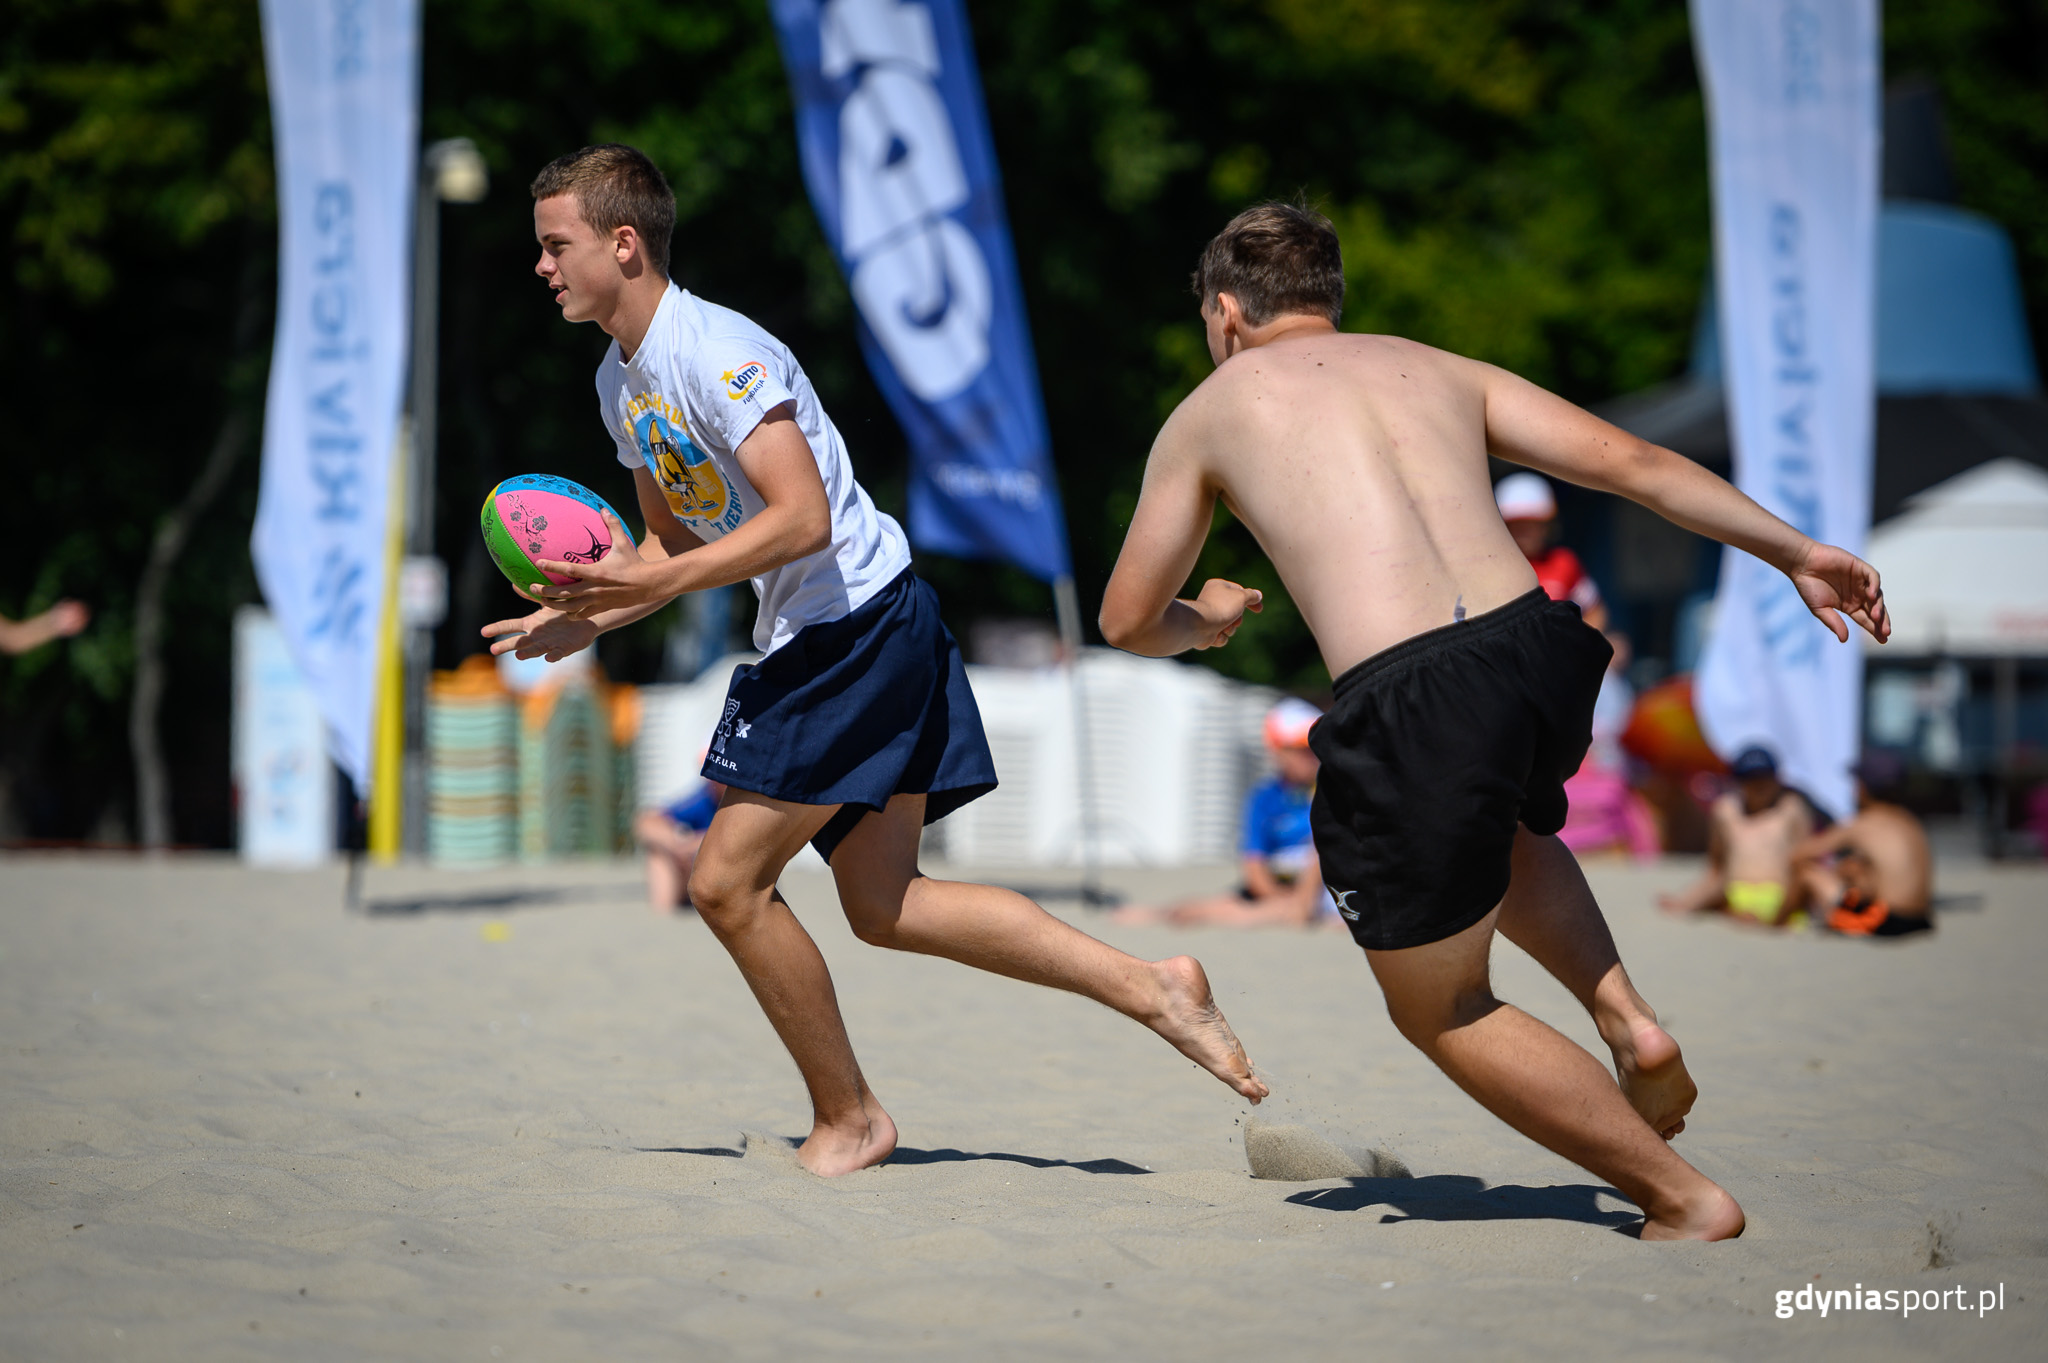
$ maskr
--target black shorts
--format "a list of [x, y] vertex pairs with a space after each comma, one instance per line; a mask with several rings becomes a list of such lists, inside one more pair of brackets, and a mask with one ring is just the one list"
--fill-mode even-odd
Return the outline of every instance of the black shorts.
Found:
[[1335, 705], [1311, 730], [1310, 745], [1322, 764], [1310, 816], [1323, 877], [1356, 942], [1370, 950], [1395, 950], [1444, 940], [1482, 920], [1506, 894], [1517, 824], [1544, 835], [1561, 829], [1568, 811], [1562, 783], [1576, 772], [1590, 744], [1593, 707], [1612, 651], [1604, 636], [1583, 623], [1577, 605], [1549, 601], [1540, 588], [1490, 612], [1410, 638], [1350, 668], [1335, 683]]

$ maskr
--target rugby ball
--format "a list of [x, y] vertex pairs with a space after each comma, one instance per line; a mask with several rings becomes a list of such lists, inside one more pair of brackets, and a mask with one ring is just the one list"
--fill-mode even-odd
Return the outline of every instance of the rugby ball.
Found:
[[490, 490], [481, 510], [481, 528], [490, 558], [523, 598], [537, 581], [564, 586], [577, 580], [565, 575], [543, 572], [535, 563], [543, 559], [571, 563], [595, 563], [612, 548], [613, 536], [601, 513], [618, 514], [601, 496], [568, 479], [535, 473], [507, 479]]

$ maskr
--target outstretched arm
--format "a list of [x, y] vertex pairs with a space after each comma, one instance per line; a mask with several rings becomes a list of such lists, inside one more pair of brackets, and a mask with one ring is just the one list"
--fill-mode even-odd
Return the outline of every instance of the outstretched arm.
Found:
[[1787, 574], [1810, 610], [1843, 642], [1848, 636], [1845, 613], [1881, 644], [1891, 632], [1877, 571], [1845, 550], [1816, 542], [1764, 509], [1730, 484], [1687, 458], [1631, 435], [1527, 381], [1493, 366], [1479, 365], [1484, 384], [1489, 451], [1502, 459], [1526, 465], [1569, 482], [1630, 498], [1680, 526], [1747, 552]]
[[90, 611], [84, 604], [75, 600], [64, 599], [35, 616], [19, 621], [0, 616], [0, 653], [13, 654], [24, 653], [56, 639], [74, 635], [84, 628], [90, 617]]
[[1223, 579], [1210, 579], [1195, 599], [1176, 599], [1175, 594], [1191, 573], [1210, 526], [1217, 493], [1187, 449], [1176, 420], [1169, 420], [1149, 456], [1139, 501], [1103, 599], [1099, 622], [1105, 640], [1117, 648], [1147, 656], [1168, 656], [1189, 650], [1222, 646], [1234, 635], [1246, 610], [1262, 610], [1262, 593]]

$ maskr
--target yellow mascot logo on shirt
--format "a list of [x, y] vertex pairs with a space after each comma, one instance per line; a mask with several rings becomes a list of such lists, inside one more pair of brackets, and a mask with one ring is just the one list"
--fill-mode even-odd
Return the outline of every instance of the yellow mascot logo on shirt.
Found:
[[686, 436], [687, 423], [656, 393], [638, 395], [629, 402], [627, 412], [646, 464], [660, 485], [671, 508], [678, 518], [710, 524], [721, 520], [731, 499], [731, 490], [711, 459]]

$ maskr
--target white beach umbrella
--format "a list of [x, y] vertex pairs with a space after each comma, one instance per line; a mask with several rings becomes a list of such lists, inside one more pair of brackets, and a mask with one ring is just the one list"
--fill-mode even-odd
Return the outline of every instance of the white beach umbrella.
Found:
[[1941, 653], [1970, 656], [2048, 656], [2048, 472], [2017, 459], [2001, 458], [1982, 464], [1909, 498], [1904, 512], [1871, 530], [1865, 557], [1879, 569], [1895, 629], [1890, 645], [1874, 656]]

